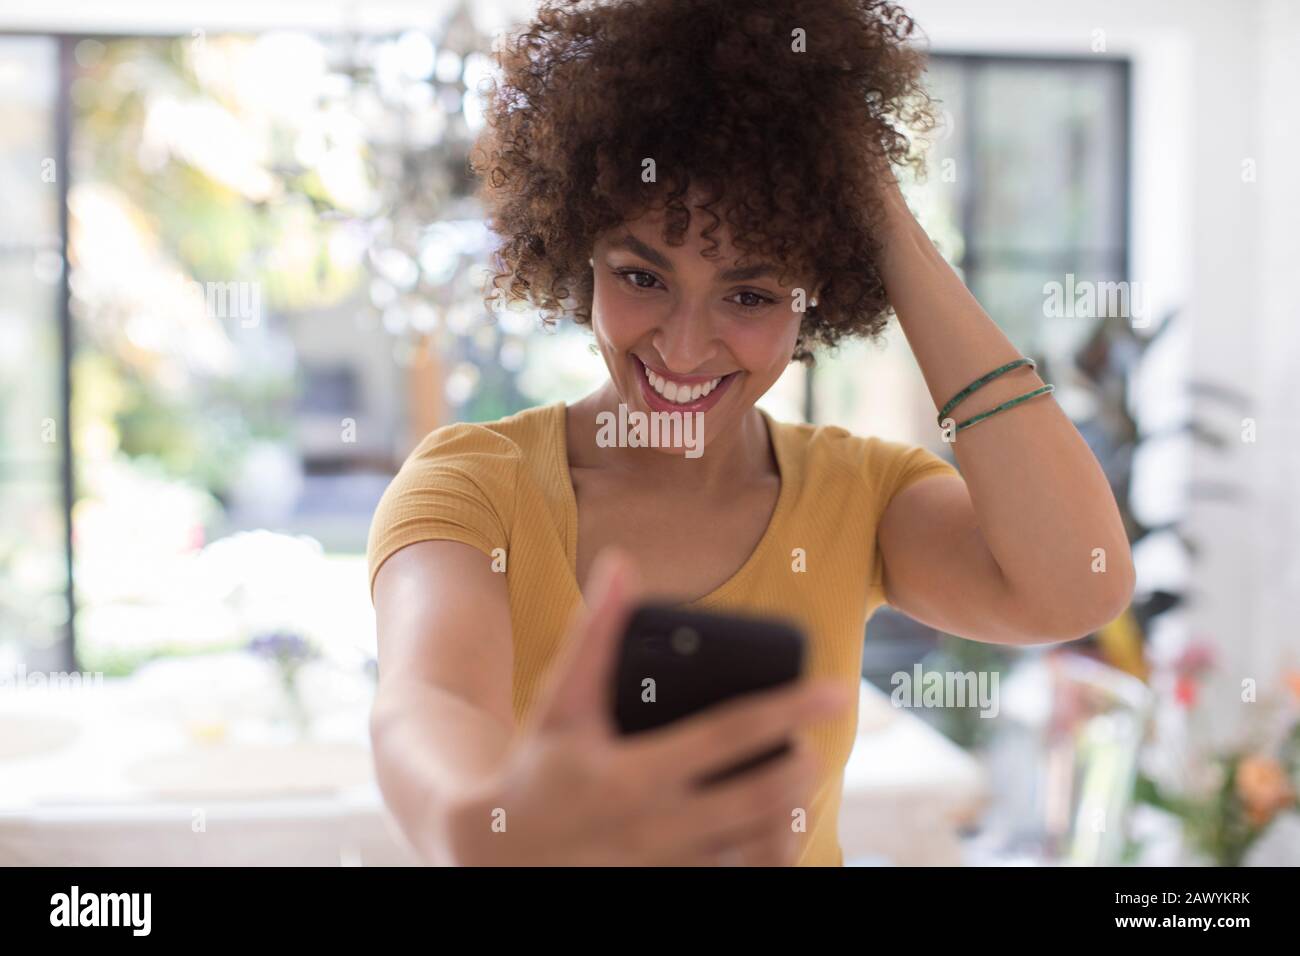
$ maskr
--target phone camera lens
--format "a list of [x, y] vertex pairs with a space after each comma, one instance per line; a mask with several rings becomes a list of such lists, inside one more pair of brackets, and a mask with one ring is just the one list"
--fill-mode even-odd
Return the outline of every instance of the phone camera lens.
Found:
[[679, 654], [686, 655], [693, 654], [698, 648], [700, 640], [700, 634], [692, 627], [683, 626], [674, 630], [671, 636], [672, 648]]

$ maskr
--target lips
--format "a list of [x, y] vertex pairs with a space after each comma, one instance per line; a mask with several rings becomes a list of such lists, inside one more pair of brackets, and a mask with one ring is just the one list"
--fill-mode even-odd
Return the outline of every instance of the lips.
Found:
[[[679, 379], [662, 379], [634, 355], [633, 361], [641, 387], [644, 401], [653, 411], [702, 412], [707, 411], [717, 404], [739, 372], [735, 372], [712, 379], [697, 377], [684, 381]], [[651, 378], [652, 374], [656, 380], [670, 382], [663, 390], [680, 392], [683, 387], [701, 390], [698, 397], [686, 402], [669, 399], [655, 388]], [[709, 388], [708, 394], [704, 394], [704, 388]]]

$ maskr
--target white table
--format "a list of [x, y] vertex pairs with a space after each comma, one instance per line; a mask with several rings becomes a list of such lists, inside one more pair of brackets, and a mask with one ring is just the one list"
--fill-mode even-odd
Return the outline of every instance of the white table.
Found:
[[846, 767], [839, 828], [845, 863], [851, 865], [858, 859], [879, 857], [898, 865], [959, 865], [963, 862], [958, 829], [977, 820], [990, 797], [985, 774], [978, 761], [910, 711], [893, 707], [888, 696], [864, 680], [860, 686], [857, 741]]
[[[0, 757], [0, 865], [404, 865], [416, 862], [384, 808], [370, 770], [364, 701], [328, 708], [332, 720], [316, 724], [313, 740], [299, 744], [268, 742], [250, 727], [229, 726], [224, 743], [198, 744], [172, 712], [157, 714], [140, 683], [108, 680], [98, 690], [0, 693], [0, 735], [26, 734], [36, 725], [50, 748], [22, 756]], [[977, 763], [914, 715], [891, 707], [887, 697], [864, 682], [859, 702], [859, 737], [846, 771], [840, 830], [846, 863], [877, 858], [903, 865], [960, 863], [956, 828], [979, 812], [985, 788]]]

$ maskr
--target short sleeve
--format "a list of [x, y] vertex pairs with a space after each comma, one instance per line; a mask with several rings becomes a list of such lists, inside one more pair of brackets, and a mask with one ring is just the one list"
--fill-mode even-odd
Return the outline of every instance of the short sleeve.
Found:
[[384, 561], [401, 548], [425, 540], [450, 540], [468, 544], [491, 556], [495, 548], [508, 549], [520, 450], [514, 442], [481, 424], [458, 423], [433, 430], [410, 454], [381, 497], [370, 525], [367, 548], [370, 590], [373, 602], [375, 578]]
[[955, 467], [923, 446], [913, 446], [899, 445], [900, 450], [895, 453], [894, 471], [891, 478], [887, 479], [884, 485], [886, 492], [881, 509], [882, 513], [894, 496], [924, 478], [939, 475], [961, 475]]
[[[923, 446], [872, 438], [873, 447], [867, 456], [869, 472], [867, 485], [874, 488], [877, 498], [877, 521], [897, 494], [923, 479], [942, 475], [961, 476], [954, 466]], [[873, 565], [871, 585], [873, 589], [883, 588], [883, 564], [877, 552]]]

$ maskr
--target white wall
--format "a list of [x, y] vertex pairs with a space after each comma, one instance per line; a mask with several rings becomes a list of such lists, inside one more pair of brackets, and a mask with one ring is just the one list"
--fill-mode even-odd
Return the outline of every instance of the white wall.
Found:
[[[1300, 670], [1300, 487], [1300, 308], [1295, 279], [1300, 273], [1300, 102], [1300, 4], [1290, 0], [1270, 0], [1260, 5], [1256, 57], [1252, 74], [1260, 98], [1250, 145], [1258, 150], [1259, 174], [1254, 205], [1258, 231], [1253, 271], [1244, 275], [1258, 285], [1257, 316], [1240, 316], [1253, 330], [1254, 383], [1258, 401], [1259, 438], [1246, 460], [1258, 495], [1248, 539], [1256, 547], [1255, 570], [1247, 591], [1256, 597], [1253, 620], [1256, 637], [1243, 647], [1244, 669], [1265, 679], [1282, 666]], [[1228, 315], [1229, 323], [1236, 324], [1239, 315]]]

